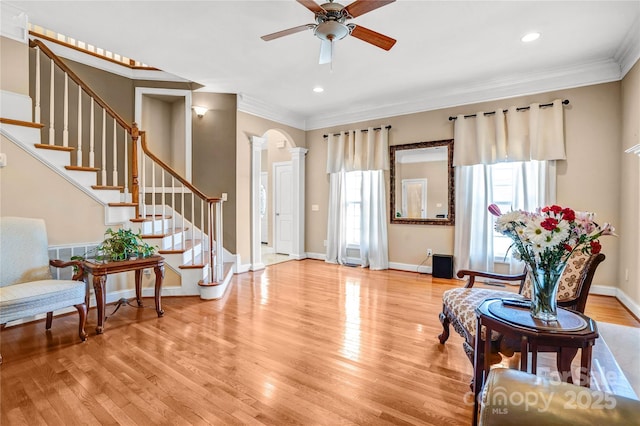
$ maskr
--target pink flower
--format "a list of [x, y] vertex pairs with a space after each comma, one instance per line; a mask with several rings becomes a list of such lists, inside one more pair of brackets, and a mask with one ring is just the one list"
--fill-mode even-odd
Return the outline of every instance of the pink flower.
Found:
[[488, 206], [488, 210], [492, 215], [496, 216], [500, 216], [501, 215], [501, 211], [499, 207], [495, 204], [491, 204]]

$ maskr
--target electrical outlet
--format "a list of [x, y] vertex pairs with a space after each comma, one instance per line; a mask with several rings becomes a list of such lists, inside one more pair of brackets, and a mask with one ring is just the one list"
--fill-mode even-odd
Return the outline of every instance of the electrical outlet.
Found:
[[432, 256], [432, 249], [428, 248], [430, 249], [427, 249], [427, 256]]

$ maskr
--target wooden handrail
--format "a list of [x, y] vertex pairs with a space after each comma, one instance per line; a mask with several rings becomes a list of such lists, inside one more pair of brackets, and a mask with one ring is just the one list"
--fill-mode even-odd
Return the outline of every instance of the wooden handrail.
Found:
[[124, 128], [131, 134], [132, 127], [99, 96], [91, 89], [63, 62], [41, 41], [32, 39], [29, 43], [30, 47], [39, 47], [43, 53], [52, 60], [61, 69], [92, 98], [105, 110]]
[[[165, 163], [151, 152], [148, 148], [146, 141], [146, 131], [139, 131], [141, 146], [145, 154], [160, 166], [172, 176], [182, 183], [186, 187], [196, 195], [202, 199], [213, 203], [221, 201], [222, 199], [218, 197], [210, 197], [203, 193], [194, 186], [184, 178], [177, 173], [174, 169]], [[136, 123], [133, 124], [136, 126]]]

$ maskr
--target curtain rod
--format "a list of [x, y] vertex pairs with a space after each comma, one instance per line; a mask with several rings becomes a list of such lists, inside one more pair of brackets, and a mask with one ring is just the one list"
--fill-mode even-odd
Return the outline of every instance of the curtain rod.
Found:
[[[378, 128], [373, 128], [374, 132], [375, 131], [383, 129], [380, 127], [376, 127]], [[384, 128], [388, 129], [391, 129], [392, 127], [393, 126], [389, 125]], [[368, 132], [368, 129], [362, 129], [361, 132]], [[329, 135], [325, 134], [324, 136], [323, 134], [323, 138], [328, 138]], [[340, 136], [340, 133], [336, 133], [338, 134], [333, 134], [333, 136]]]
[[[546, 107], [553, 106], [553, 103], [548, 103], [546, 104], [540, 104], [539, 107], [541, 108]], [[528, 110], [531, 108], [527, 106], [525, 107], [520, 107], [516, 108], [517, 111]], [[566, 99], [562, 101], [562, 105], [567, 105], [571, 102], [567, 99]], [[476, 117], [476, 114], [471, 114], [469, 115], [465, 115], [464, 118]], [[457, 119], [458, 118], [454, 116], [450, 116], [448, 121], [452, 121]], [[495, 112], [487, 112], [483, 114], [486, 116], [495, 114]], [[508, 112], [508, 110], [503, 110], [504, 114]]]

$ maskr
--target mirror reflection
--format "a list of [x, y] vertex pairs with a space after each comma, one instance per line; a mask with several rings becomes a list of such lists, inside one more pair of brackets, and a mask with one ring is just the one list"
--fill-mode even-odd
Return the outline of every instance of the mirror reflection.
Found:
[[452, 165], [453, 153], [453, 140], [443, 140], [445, 141], [424, 142], [394, 146], [390, 146], [391, 174], [391, 223], [429, 224], [452, 225], [454, 220], [453, 207], [453, 169]]

